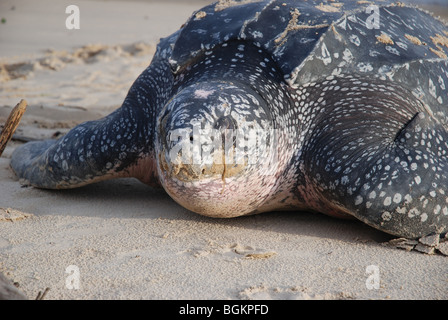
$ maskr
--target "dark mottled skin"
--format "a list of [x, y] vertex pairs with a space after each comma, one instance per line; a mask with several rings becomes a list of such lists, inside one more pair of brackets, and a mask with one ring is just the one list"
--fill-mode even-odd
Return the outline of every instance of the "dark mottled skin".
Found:
[[[162, 185], [175, 200], [190, 210], [209, 216], [230, 217], [275, 210], [310, 210], [341, 217], [352, 216], [382, 231], [399, 236], [415, 238], [434, 233], [445, 233], [448, 228], [448, 117], [447, 104], [448, 68], [447, 64], [448, 28], [430, 15], [416, 8], [379, 2], [380, 29], [370, 28], [366, 24], [372, 12], [367, 3], [345, 0], [338, 6], [332, 1], [265, 1], [210, 5], [196, 12], [178, 32], [162, 40], [150, 65], [133, 84], [121, 108], [103, 119], [82, 124], [57, 141], [32, 142], [17, 148], [10, 164], [19, 177], [29, 184], [41, 188], [72, 188], [114, 177], [135, 177], [151, 185]], [[271, 131], [262, 150], [268, 156], [256, 164], [247, 163], [237, 166], [215, 162], [211, 165], [200, 163], [190, 165], [180, 164], [170, 151], [179, 146], [178, 141], [170, 139], [173, 130], [192, 127], [199, 122], [203, 128], [223, 129], [248, 128]], [[248, 147], [247, 153], [256, 152]]]

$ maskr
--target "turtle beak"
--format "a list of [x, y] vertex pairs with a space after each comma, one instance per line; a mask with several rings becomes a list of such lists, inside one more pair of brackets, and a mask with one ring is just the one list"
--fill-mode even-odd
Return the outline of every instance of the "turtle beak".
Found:
[[162, 170], [171, 178], [184, 182], [194, 182], [200, 180], [215, 180], [219, 181], [236, 176], [244, 171], [247, 161], [237, 155], [237, 140], [238, 133], [236, 129], [236, 124], [233, 118], [227, 116], [218, 119], [213, 128], [205, 129], [201, 129], [199, 124], [190, 129], [176, 129], [171, 131], [166, 135], [166, 139], [158, 159]]

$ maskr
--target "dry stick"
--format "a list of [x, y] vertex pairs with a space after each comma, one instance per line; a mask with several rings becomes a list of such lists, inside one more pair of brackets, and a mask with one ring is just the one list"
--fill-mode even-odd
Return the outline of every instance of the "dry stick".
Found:
[[3, 130], [0, 135], [0, 156], [1, 156], [7, 144], [11, 138], [16, 129], [19, 124], [22, 117], [27, 108], [27, 104], [26, 100], [22, 99], [12, 110], [4, 126]]
[[38, 293], [37, 298], [36, 296], [35, 300], [43, 300], [50, 289], [48, 286], [44, 291], [43, 294], [40, 290]]

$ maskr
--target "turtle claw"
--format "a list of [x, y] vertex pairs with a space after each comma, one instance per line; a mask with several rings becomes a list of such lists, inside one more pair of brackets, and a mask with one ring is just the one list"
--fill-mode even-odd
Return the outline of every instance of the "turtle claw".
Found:
[[417, 240], [414, 239], [400, 238], [393, 239], [385, 243], [388, 244], [387, 245], [408, 251], [416, 251], [430, 255], [435, 254], [440, 254], [448, 257], [448, 233], [444, 235], [436, 234], [432, 234], [422, 237]]

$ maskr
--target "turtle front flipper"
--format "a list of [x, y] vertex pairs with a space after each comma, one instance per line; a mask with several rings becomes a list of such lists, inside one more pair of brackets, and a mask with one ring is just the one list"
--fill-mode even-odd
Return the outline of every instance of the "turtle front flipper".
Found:
[[345, 79], [335, 79], [327, 81], [326, 92], [316, 99], [325, 111], [316, 117], [314, 129], [310, 133], [304, 153], [304, 165], [307, 181], [306, 198], [315, 200], [309, 202], [315, 209], [324, 212], [347, 213], [380, 230], [400, 237], [417, 238], [433, 233], [445, 233], [448, 229], [448, 131], [433, 115], [429, 107], [420, 102], [407, 90], [399, 86], [377, 80], [349, 78]]
[[[107, 179], [122, 177], [134, 176], [138, 161], [146, 162], [149, 172], [153, 166], [147, 163], [154, 158], [145, 144], [139, 128], [142, 124], [136, 123], [137, 119], [131, 117], [127, 108], [122, 108], [100, 120], [86, 122], [74, 128], [63, 137], [58, 140], [51, 140], [31, 142], [17, 148], [12, 155], [11, 166], [23, 183], [42, 188], [54, 189], [73, 188]], [[149, 176], [156, 173], [148, 172]], [[149, 183], [151, 179], [147, 179]]]
[[103, 119], [83, 123], [74, 128], [63, 137], [58, 140], [31, 142], [17, 148], [12, 156], [11, 166], [19, 178], [26, 183], [36, 187], [52, 189], [73, 188], [107, 179], [122, 177], [135, 177], [150, 185], [158, 185], [154, 151], [155, 124], [158, 113], [169, 97], [171, 91], [173, 80], [167, 58], [170, 51], [170, 43], [176, 38], [176, 33], [168, 38], [162, 39], [150, 65], [135, 81], [121, 107]]

